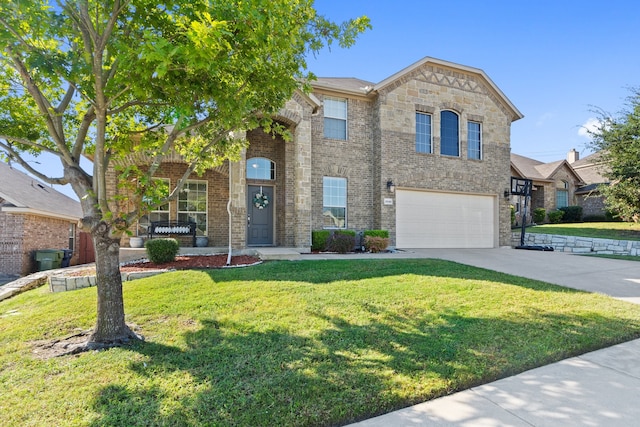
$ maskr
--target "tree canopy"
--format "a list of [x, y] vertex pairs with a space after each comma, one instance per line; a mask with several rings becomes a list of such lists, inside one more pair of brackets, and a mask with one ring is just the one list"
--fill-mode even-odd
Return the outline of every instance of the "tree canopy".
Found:
[[610, 182], [600, 186], [599, 190], [604, 197], [607, 208], [624, 220], [638, 222], [640, 218], [640, 89], [632, 89], [632, 94], [628, 97], [626, 109], [616, 116], [600, 111], [600, 122], [596, 130], [591, 132], [592, 139], [591, 147], [600, 151], [599, 161], [602, 165], [602, 173]]
[[[312, 0], [11, 0], [5, 0], [0, 5], [0, 157], [16, 162], [48, 184], [70, 184], [81, 201], [84, 217], [81, 226], [92, 234], [96, 251], [98, 291], [98, 323], [92, 340], [107, 343], [131, 335], [124, 325], [118, 258], [119, 238], [143, 212], [166, 201], [151, 179], [166, 155], [175, 151], [183, 156], [188, 168], [168, 197], [173, 199], [188, 176], [237, 157], [246, 142], [233, 139], [231, 131], [257, 128], [281, 131], [269, 118], [298, 90], [306, 90], [312, 76], [306, 69], [305, 56], [335, 42], [346, 48], [354, 43], [356, 36], [370, 26], [365, 16], [337, 24], [316, 14]], [[117, 169], [119, 185], [128, 186], [136, 202], [125, 204], [108, 194], [106, 171], [135, 152], [149, 157], [149, 167], [122, 166]], [[63, 167], [63, 176], [48, 176], [24, 159], [24, 153], [38, 154], [45, 152], [58, 157]], [[80, 156], [90, 156], [93, 169], [83, 169]]]

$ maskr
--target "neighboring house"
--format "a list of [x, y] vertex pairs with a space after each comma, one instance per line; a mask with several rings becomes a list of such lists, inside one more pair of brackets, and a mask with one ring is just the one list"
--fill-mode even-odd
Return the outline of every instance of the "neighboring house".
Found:
[[[511, 173], [512, 177], [532, 179], [532, 194], [528, 212], [528, 218], [536, 208], [544, 208], [547, 214], [562, 207], [572, 206], [577, 204], [576, 190], [585, 184], [567, 160], [562, 160], [546, 163], [516, 154], [511, 152]], [[517, 196], [511, 196], [516, 207], [516, 216], [520, 217], [523, 201]]]
[[573, 148], [568, 155], [568, 161], [581, 178], [585, 185], [576, 190], [577, 204], [583, 207], [583, 217], [600, 217], [606, 214], [606, 207], [604, 202], [604, 198], [600, 193], [599, 186], [608, 182], [608, 179], [603, 176], [603, 168], [606, 167], [601, 161], [601, 157], [599, 152], [590, 155], [580, 160], [579, 155]]
[[[294, 138], [288, 142], [257, 129], [245, 133], [250, 144], [239, 162], [227, 163], [190, 180], [176, 201], [166, 204], [143, 219], [141, 231], [153, 220], [195, 220], [200, 234], [209, 236], [209, 246], [226, 247], [230, 228], [233, 247], [278, 246], [295, 248], [303, 252], [310, 251], [312, 230], [324, 229], [385, 229], [390, 232], [391, 244], [401, 248], [454, 247], [493, 247], [510, 244], [509, 182], [510, 123], [524, 117], [482, 70], [427, 57], [378, 83], [352, 78], [320, 78], [314, 82], [312, 94], [296, 93], [274, 119], [288, 127]], [[173, 186], [186, 168], [178, 156], [173, 156], [164, 162], [155, 176]], [[143, 156], [131, 157], [128, 161], [143, 165], [150, 160]], [[263, 193], [270, 203], [265, 204], [255, 197]], [[109, 177], [112, 188], [116, 191], [114, 172]], [[226, 210], [230, 198], [231, 228]]]
[[[70, 249], [77, 252], [78, 232], [76, 225], [82, 216], [80, 203], [0, 161], [0, 272], [12, 275], [25, 275], [35, 271], [34, 251], [42, 249]], [[70, 263], [76, 263], [79, 255], [75, 254]]]

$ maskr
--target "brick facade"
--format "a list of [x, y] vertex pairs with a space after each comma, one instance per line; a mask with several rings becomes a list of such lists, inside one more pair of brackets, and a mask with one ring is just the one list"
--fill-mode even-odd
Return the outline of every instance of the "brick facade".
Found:
[[[69, 249], [69, 230], [72, 222], [65, 220], [27, 214], [17, 214], [0, 212], [0, 272], [8, 274], [25, 275], [37, 271], [34, 256], [35, 250], [48, 249]], [[77, 249], [71, 259], [71, 264], [77, 263]], [[78, 231], [76, 226], [75, 231], [75, 245], [78, 241]]]
[[[261, 130], [248, 131], [245, 135], [250, 145], [242, 154], [241, 160], [209, 172], [199, 178], [208, 181], [210, 247], [228, 245], [227, 199], [231, 200], [232, 222], [232, 247], [239, 248], [247, 247], [247, 185], [268, 185], [274, 188], [274, 245], [292, 247], [305, 251], [310, 250], [312, 230], [323, 229], [323, 177], [338, 177], [347, 179], [347, 228], [359, 231], [376, 228], [389, 229], [393, 245], [395, 240], [395, 204], [383, 204], [385, 199], [394, 197], [385, 186], [390, 179], [400, 188], [486, 195], [496, 199], [497, 245], [508, 245], [510, 241], [510, 219], [509, 204], [502, 194], [509, 186], [510, 124], [522, 116], [481, 70], [426, 58], [374, 87], [360, 80], [348, 88], [317, 82], [311, 95], [297, 93], [274, 119], [287, 126], [293, 137], [291, 142], [266, 134]], [[325, 138], [323, 102], [326, 96], [347, 99], [347, 140]], [[458, 157], [440, 155], [440, 113], [444, 110], [454, 111], [459, 117], [460, 152]], [[415, 145], [415, 111], [429, 112], [432, 116], [433, 154], [416, 153]], [[254, 181], [246, 179], [246, 159], [263, 156], [276, 164], [275, 181]], [[467, 159], [467, 121], [481, 122], [482, 136], [482, 160]], [[173, 186], [180, 174], [180, 159], [170, 158], [155, 175], [170, 179]], [[115, 176], [112, 172], [110, 184], [115, 189]], [[144, 163], [144, 159], [131, 158], [133, 162]]]

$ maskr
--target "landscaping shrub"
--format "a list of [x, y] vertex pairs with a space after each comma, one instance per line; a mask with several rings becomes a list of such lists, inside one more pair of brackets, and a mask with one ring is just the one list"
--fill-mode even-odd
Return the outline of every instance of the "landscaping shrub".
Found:
[[582, 222], [582, 218], [583, 208], [580, 206], [569, 206], [558, 209], [564, 213], [562, 217], [562, 222], [567, 223], [571, 223]]
[[354, 249], [356, 242], [356, 235], [355, 231], [351, 230], [335, 230], [328, 240], [327, 249], [332, 252], [345, 253], [352, 251]]
[[510, 205], [511, 223], [511, 227], [514, 227], [516, 224], [516, 220], [515, 207], [514, 205]]
[[549, 222], [553, 224], [557, 224], [561, 222], [564, 212], [560, 210], [556, 210], [558, 211], [549, 212], [548, 216]]
[[366, 250], [374, 253], [378, 253], [384, 251], [388, 247], [389, 243], [389, 238], [374, 236], [366, 235], [364, 239], [364, 245]]
[[533, 212], [533, 222], [537, 224], [543, 224], [546, 216], [546, 210], [543, 208], [535, 208]]
[[368, 236], [374, 237], [389, 238], [389, 234], [388, 230], [366, 230], [364, 231], [364, 235], [365, 239]]
[[312, 232], [312, 248], [311, 246], [312, 251], [325, 251], [327, 248], [328, 241], [332, 233], [328, 230], [316, 230]]
[[158, 264], [170, 262], [174, 261], [179, 249], [179, 245], [177, 240], [172, 238], [162, 238], [160, 239], [153, 239], [145, 241], [145, 247], [148, 259], [152, 262]]

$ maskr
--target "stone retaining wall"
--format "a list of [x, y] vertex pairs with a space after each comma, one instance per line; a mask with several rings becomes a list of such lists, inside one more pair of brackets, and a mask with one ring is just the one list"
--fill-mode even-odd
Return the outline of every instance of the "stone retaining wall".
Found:
[[[548, 246], [553, 247], [555, 251], [569, 252], [574, 253], [587, 253], [600, 254], [640, 256], [640, 241], [617, 240], [559, 235], [530, 233], [525, 233], [525, 245]], [[516, 246], [520, 244], [520, 232], [514, 232], [512, 235], [512, 246]]]
[[[76, 276], [72, 277], [64, 276], [49, 276], [49, 288], [51, 292], [61, 292], [79, 289], [94, 286], [96, 286], [96, 278], [95, 274], [90, 276]], [[144, 278], [167, 272], [169, 270], [152, 270], [154, 271], [122, 273], [122, 282]]]

